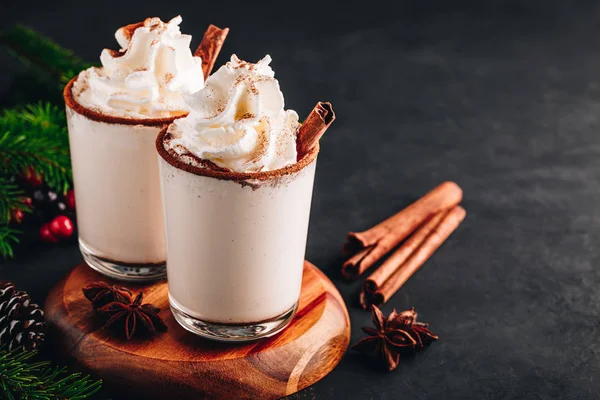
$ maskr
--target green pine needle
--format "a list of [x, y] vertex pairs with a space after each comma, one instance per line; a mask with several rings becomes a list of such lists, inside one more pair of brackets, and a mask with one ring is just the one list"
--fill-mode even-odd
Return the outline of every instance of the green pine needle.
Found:
[[36, 68], [41, 74], [49, 74], [58, 80], [58, 85], [62, 86], [81, 71], [92, 66], [74, 55], [70, 50], [63, 48], [48, 38], [32, 29], [21, 25], [17, 25], [0, 35], [0, 43], [4, 44], [7, 48], [19, 58], [26, 66]]
[[10, 400], [26, 399], [33, 400], [82, 400], [90, 397], [101, 389], [102, 381], [95, 381], [88, 375], [84, 375], [79, 373], [69, 374], [65, 368], [52, 367], [48, 362], [43, 362], [34, 361], [37, 351], [24, 351], [20, 349], [8, 352], [3, 346], [0, 350], [0, 397]]
[[29, 212], [31, 211], [25, 203], [25, 193], [14, 183], [4, 177], [0, 176], [0, 225], [4, 224], [8, 224], [11, 218], [11, 214], [16, 210], [20, 210], [24, 212]]
[[9, 226], [11, 216], [15, 210], [20, 210], [28, 214], [31, 210], [24, 201], [25, 195], [23, 191], [14, 183], [4, 177], [0, 176], [0, 258], [5, 259], [14, 257], [13, 246], [19, 242], [20, 231]]
[[[0, 165], [0, 175], [5, 176], [19, 175], [28, 168], [32, 168], [38, 173], [42, 174], [47, 185], [54, 190], [64, 193], [70, 188], [72, 180], [68, 138], [65, 114], [61, 108], [47, 103], [40, 103], [7, 110], [0, 114], [0, 160], [8, 160]], [[0, 180], [0, 194], [7, 189]], [[0, 214], [1, 218], [7, 214]]]
[[11, 258], [14, 256], [13, 247], [15, 244], [19, 243], [18, 235], [21, 233], [17, 230], [9, 227], [9, 226], [0, 224], [0, 258]]

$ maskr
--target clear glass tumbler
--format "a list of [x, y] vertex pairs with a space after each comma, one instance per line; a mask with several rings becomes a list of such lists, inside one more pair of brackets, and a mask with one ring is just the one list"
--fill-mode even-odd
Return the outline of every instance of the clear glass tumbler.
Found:
[[163, 142], [169, 135], [166, 128], [157, 138], [156, 147], [160, 155], [159, 162], [164, 207], [170, 306], [176, 320], [186, 329], [198, 335], [219, 341], [246, 341], [274, 335], [286, 327], [294, 316], [300, 294], [313, 184], [319, 147], [317, 146], [297, 163], [278, 170], [254, 173], [226, 172], [204, 167], [199, 159], [194, 166], [184, 162], [164, 148]]
[[84, 259], [92, 268], [112, 278], [134, 281], [160, 279], [166, 275], [166, 260], [159, 175], [156, 152], [154, 143], [159, 132], [176, 118], [135, 119], [110, 116], [84, 107], [74, 100], [72, 89], [75, 78], [64, 89], [77, 211], [77, 218], [80, 249]]

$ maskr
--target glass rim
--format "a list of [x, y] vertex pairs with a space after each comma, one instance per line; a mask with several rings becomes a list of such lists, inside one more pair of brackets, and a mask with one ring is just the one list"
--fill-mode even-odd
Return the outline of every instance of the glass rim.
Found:
[[171, 117], [151, 118], [133, 118], [117, 116], [113, 116], [87, 108], [76, 101], [72, 93], [72, 89], [75, 82], [79, 77], [79, 75], [77, 75], [68, 82], [64, 88], [63, 92], [63, 96], [66, 106], [81, 115], [91, 120], [110, 124], [131, 125], [140, 125], [158, 127], [170, 124], [178, 118], [185, 117], [187, 113]]
[[[173, 167], [195, 175], [208, 177], [225, 180], [240, 182], [251, 180], [266, 181], [297, 173], [304, 169], [315, 161], [319, 152], [320, 147], [318, 143], [301, 159], [296, 162], [285, 167], [273, 170], [256, 172], [240, 172], [225, 170], [219, 170], [212, 168], [192, 165], [181, 160], [172, 154], [165, 148], [164, 143], [165, 138], [169, 133], [168, 126], [163, 128], [156, 138], [156, 149], [161, 158]], [[206, 162], [210, 160], [199, 160]]]

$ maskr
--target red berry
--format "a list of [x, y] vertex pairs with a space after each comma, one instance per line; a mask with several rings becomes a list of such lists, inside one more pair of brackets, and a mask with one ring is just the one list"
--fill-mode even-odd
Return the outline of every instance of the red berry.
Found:
[[71, 209], [75, 209], [75, 199], [74, 190], [72, 189], [70, 189], [67, 193], [65, 197], [66, 202], [67, 206]]
[[25, 170], [23, 171], [22, 176], [27, 183], [32, 187], [38, 187], [42, 185], [43, 181], [43, 176], [41, 173], [37, 173], [34, 169], [34, 168], [30, 166]]
[[45, 224], [40, 227], [40, 238], [43, 242], [50, 243], [57, 243], [59, 240], [51, 233], [50, 228], [48, 223]]
[[16, 209], [11, 212], [11, 218], [10, 222], [13, 223], [20, 223], [23, 221], [24, 215], [23, 211], [19, 209]]
[[63, 239], [71, 236], [74, 230], [72, 221], [66, 216], [61, 215], [53, 219], [49, 224], [49, 230], [54, 237]]
[[29, 207], [27, 208], [31, 208], [32, 204], [32, 199], [29, 197], [25, 197], [27, 198], [24, 198], [22, 202], [26, 205]]

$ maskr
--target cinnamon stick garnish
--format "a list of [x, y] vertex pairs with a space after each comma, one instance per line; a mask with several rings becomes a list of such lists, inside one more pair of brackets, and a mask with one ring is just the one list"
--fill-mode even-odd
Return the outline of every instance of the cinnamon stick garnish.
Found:
[[363, 290], [368, 293], [372, 293], [379, 289], [389, 277], [395, 273], [397, 269], [401, 267], [404, 263], [422, 244], [435, 228], [436, 229], [448, 212], [442, 211], [436, 214], [407, 239], [392, 255], [390, 255], [382, 265], [366, 279], [363, 285]]
[[457, 205], [462, 199], [462, 190], [455, 182], [443, 182], [420, 199], [398, 213], [368, 230], [361, 232], [349, 232], [344, 249], [353, 249], [359, 252], [343, 264], [342, 273], [347, 279], [354, 279], [372, 266], [382, 257], [404, 240], [429, 218], [436, 213], [449, 209]]
[[335, 119], [335, 115], [331, 103], [327, 102], [318, 102], [317, 104], [306, 119], [299, 130], [297, 140], [297, 159], [299, 160], [311, 150], [317, 143], [331, 124]]
[[388, 301], [411, 276], [422, 266], [460, 224], [466, 216], [466, 211], [460, 206], [456, 206], [445, 215], [443, 219], [439, 224], [430, 234], [416, 251], [410, 256], [406, 262], [391, 275], [368, 299], [371, 304], [380, 305]]
[[211, 24], [207, 29], [200, 44], [194, 53], [194, 56], [201, 57], [202, 63], [202, 68], [205, 80], [208, 78], [213, 68], [230, 28], [221, 29], [216, 26]]

